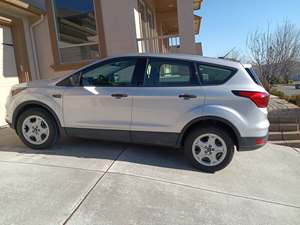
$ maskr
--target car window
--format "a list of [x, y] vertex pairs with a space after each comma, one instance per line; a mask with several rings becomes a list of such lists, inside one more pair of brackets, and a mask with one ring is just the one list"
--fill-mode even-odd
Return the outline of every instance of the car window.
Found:
[[81, 75], [81, 82], [80, 82], [82, 86], [129, 86], [132, 84], [132, 80], [137, 60], [135, 59], [121, 59], [119, 60], [114, 60], [107, 63], [102, 64], [86, 71], [83, 71]]
[[161, 59], [151, 59], [148, 64], [146, 69], [146, 73], [144, 83], [145, 86], [177, 86], [188, 85], [192, 84], [192, 79], [191, 64], [183, 61], [177, 61], [167, 60], [165, 61]]
[[228, 80], [233, 74], [233, 70], [225, 68], [213, 66], [205, 65], [198, 65], [199, 73], [202, 84], [207, 85], [215, 85], [222, 84]]
[[261, 86], [262, 86], [262, 84], [258, 76], [253, 68], [245, 68], [247, 72], [255, 83]]
[[79, 86], [80, 80], [80, 72], [77, 73], [72, 75], [63, 80], [56, 85], [59, 86], [65, 86], [70, 87], [75, 86]]

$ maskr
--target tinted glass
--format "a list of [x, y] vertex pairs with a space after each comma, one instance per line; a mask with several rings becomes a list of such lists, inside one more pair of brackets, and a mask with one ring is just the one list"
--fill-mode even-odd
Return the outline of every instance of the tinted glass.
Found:
[[200, 78], [201, 78], [202, 83], [206, 85], [216, 85], [221, 84], [225, 82], [232, 76], [233, 72], [232, 70], [219, 67], [204, 65], [198, 65]]
[[63, 80], [56, 85], [58, 86], [79, 86], [80, 80], [80, 73], [77, 73]]
[[246, 68], [246, 70], [247, 72], [255, 83], [262, 86], [262, 84], [259, 78], [254, 69], [250, 68]]
[[146, 86], [169, 86], [167, 85], [183, 86], [192, 84], [192, 75], [191, 70], [190, 63], [180, 62], [182, 61], [175, 61], [154, 59], [149, 62], [147, 66], [145, 79], [144, 84]]
[[81, 78], [81, 85], [84, 86], [129, 86], [132, 84], [132, 80], [137, 60], [135, 59], [130, 59], [126, 60], [122, 60], [112, 61], [108, 63], [103, 64], [97, 67], [91, 69], [82, 73]]
[[77, 62], [82, 60], [86, 60], [93, 59], [99, 57], [98, 44], [98, 34], [97, 36], [95, 17], [93, 0], [53, 0], [53, 5], [54, 13], [56, 24], [56, 29], [58, 44], [60, 55], [60, 59], [62, 63], [73, 62]]

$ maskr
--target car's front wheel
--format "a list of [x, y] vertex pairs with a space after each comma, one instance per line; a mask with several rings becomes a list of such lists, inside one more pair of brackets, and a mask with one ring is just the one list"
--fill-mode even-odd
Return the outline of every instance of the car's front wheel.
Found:
[[185, 154], [191, 163], [197, 168], [205, 172], [214, 172], [222, 169], [226, 167], [231, 161], [233, 157], [234, 151], [234, 143], [232, 139], [225, 130], [213, 127], [204, 127], [193, 131], [189, 134], [185, 142], [184, 147]]
[[23, 143], [31, 148], [36, 149], [44, 149], [49, 147], [57, 141], [58, 137], [58, 129], [56, 123], [50, 114], [46, 111], [42, 109], [38, 108], [33, 108], [22, 113], [19, 117], [17, 123], [17, 132]]

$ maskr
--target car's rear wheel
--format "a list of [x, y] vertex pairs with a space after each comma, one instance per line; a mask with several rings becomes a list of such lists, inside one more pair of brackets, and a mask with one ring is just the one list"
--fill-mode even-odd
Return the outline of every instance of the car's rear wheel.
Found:
[[187, 137], [184, 146], [185, 154], [189, 160], [194, 166], [202, 171], [207, 172], [214, 172], [222, 169], [226, 167], [231, 161], [233, 157], [234, 153], [234, 143], [232, 139], [225, 130], [213, 127], [205, 127], [192, 131]]
[[56, 123], [52, 116], [46, 111], [42, 109], [38, 108], [34, 108], [26, 111], [21, 114], [18, 119], [17, 124], [17, 132], [23, 143], [31, 148], [36, 149], [44, 149], [54, 145], [58, 138], [58, 128]]

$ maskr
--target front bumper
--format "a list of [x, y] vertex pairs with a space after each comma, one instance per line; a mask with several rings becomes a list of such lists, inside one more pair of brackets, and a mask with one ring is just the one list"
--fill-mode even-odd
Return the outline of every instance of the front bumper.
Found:
[[6, 122], [9, 126], [10, 127], [12, 128], [12, 123], [6, 119], [5, 120]]
[[250, 151], [258, 149], [262, 147], [267, 143], [268, 139], [268, 135], [261, 137], [240, 137], [238, 141], [239, 142], [239, 146], [238, 151]]

